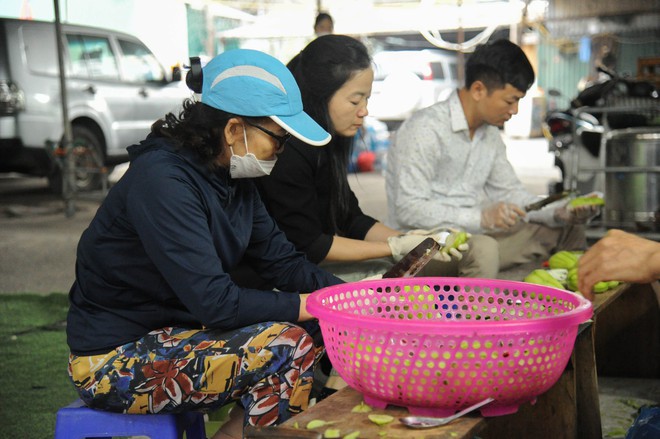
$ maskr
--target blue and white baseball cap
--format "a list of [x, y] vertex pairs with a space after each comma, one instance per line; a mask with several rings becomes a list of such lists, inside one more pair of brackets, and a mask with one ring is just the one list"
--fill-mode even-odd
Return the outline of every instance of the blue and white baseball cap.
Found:
[[225, 52], [215, 57], [203, 67], [202, 102], [212, 107], [237, 115], [251, 117], [269, 117], [292, 135], [310, 145], [319, 146], [327, 144], [332, 136], [304, 112], [300, 91], [294, 77], [285, 65], [275, 58], [260, 51], [245, 49], [233, 49]]

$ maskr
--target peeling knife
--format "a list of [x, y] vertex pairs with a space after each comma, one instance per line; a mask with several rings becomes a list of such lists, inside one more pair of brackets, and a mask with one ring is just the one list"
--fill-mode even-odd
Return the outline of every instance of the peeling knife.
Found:
[[428, 237], [407, 254], [398, 262], [391, 267], [387, 272], [383, 274], [383, 278], [399, 278], [414, 277], [432, 258], [443, 246], [434, 239]]
[[529, 204], [524, 207], [525, 212], [535, 211], [541, 209], [547, 205], [564, 198], [568, 196], [570, 193], [569, 191], [565, 191], [560, 193], [550, 195], [537, 202]]

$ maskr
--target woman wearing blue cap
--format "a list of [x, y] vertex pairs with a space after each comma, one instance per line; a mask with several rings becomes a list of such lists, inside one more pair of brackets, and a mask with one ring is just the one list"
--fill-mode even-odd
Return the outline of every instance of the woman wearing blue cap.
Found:
[[[321, 352], [319, 331], [305, 307], [307, 293], [342, 282], [306, 260], [279, 230], [264, 207], [250, 178], [269, 174], [290, 135], [314, 146], [328, 143], [330, 136], [303, 111], [299, 89], [289, 70], [277, 60], [261, 52], [238, 49], [216, 56], [201, 70], [201, 102], [187, 99], [179, 116], [170, 113], [154, 123], [147, 139], [128, 148], [131, 165], [103, 202], [78, 244], [75, 281], [71, 289], [66, 333], [70, 349], [69, 374], [82, 400], [90, 407], [124, 413], [161, 413], [214, 409], [236, 400], [245, 410], [244, 423], [254, 425], [277, 425], [307, 407], [314, 365]], [[227, 273], [242, 259], [277, 286], [277, 291], [240, 288]]]

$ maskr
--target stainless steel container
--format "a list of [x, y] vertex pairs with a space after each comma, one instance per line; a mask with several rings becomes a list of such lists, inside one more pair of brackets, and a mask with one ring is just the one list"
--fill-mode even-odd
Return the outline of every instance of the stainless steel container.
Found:
[[607, 228], [618, 228], [634, 231], [660, 231], [660, 127], [652, 128], [635, 128], [609, 131], [603, 140], [605, 157], [605, 196], [604, 223]]

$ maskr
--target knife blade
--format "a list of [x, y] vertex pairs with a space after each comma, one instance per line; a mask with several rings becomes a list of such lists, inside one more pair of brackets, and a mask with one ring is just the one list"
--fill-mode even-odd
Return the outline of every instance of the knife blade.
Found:
[[407, 254], [399, 261], [383, 274], [383, 278], [414, 277], [432, 258], [443, 246], [434, 239], [430, 237], [427, 237]]
[[565, 191], [560, 193], [550, 195], [537, 202], [529, 204], [524, 207], [525, 212], [528, 212], [538, 210], [546, 206], [547, 205], [564, 198], [568, 196], [570, 193], [569, 191]]

